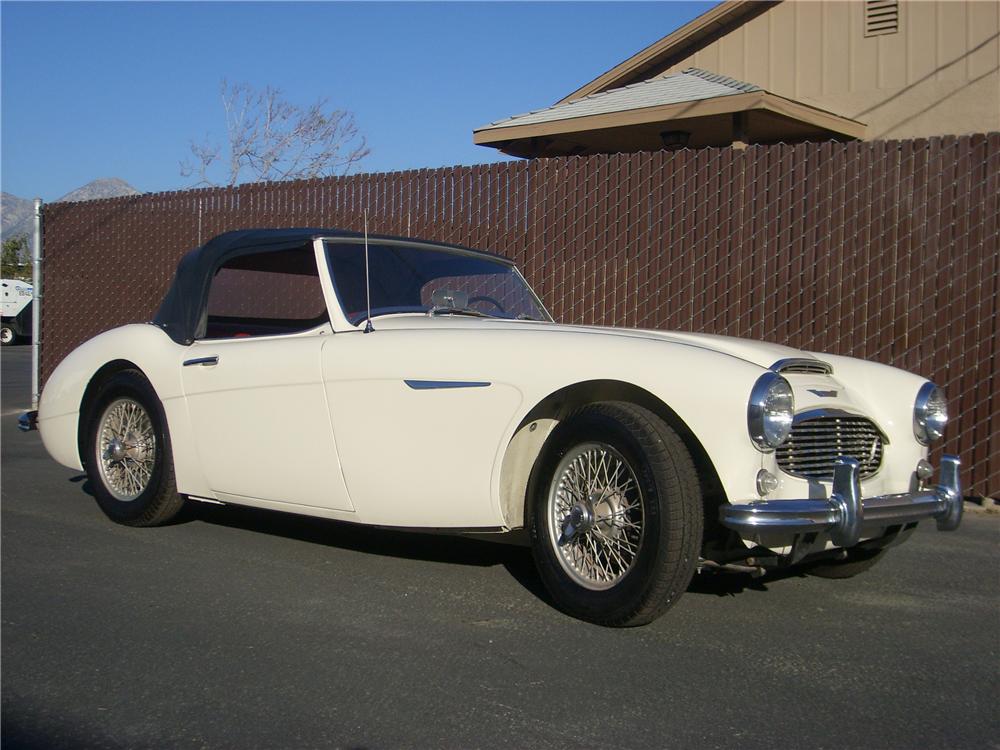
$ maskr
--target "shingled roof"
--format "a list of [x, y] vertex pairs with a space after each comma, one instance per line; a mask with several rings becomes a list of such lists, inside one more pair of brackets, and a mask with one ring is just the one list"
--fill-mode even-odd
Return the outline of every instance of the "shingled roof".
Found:
[[647, 80], [655, 76], [655, 70], [663, 70], [689, 57], [692, 50], [702, 46], [766, 12], [782, 0], [725, 0], [711, 9], [635, 54], [563, 98], [557, 103], [564, 103], [592, 94]]
[[512, 116], [479, 128], [475, 132], [499, 128], [532, 124], [626, 111], [662, 105], [683, 103], [763, 90], [757, 86], [696, 68], [689, 68], [684, 71], [614, 89], [593, 94], [574, 100], [531, 112]]
[[796, 142], [803, 140], [846, 140], [863, 137], [865, 124], [765, 90], [756, 85], [693, 67], [613, 89], [599, 92], [494, 122], [473, 130], [473, 143], [493, 147], [513, 156], [532, 157], [659, 150], [670, 145], [697, 147], [750, 143]]

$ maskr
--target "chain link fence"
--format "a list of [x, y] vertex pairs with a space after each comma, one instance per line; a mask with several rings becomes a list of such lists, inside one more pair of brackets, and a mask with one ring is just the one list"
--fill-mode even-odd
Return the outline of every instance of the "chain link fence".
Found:
[[42, 325], [42, 383], [69, 350], [105, 329], [153, 317], [181, 254], [226, 230], [255, 227], [314, 226], [361, 230], [366, 209], [371, 232], [446, 241], [494, 251], [514, 259], [559, 322], [683, 330], [769, 340], [808, 350], [862, 357], [919, 373], [946, 387], [954, 415], [944, 449], [962, 456], [964, 484], [971, 495], [1000, 495], [1000, 379], [998, 375], [998, 259], [1000, 247], [1000, 134], [893, 142], [801, 144], [551, 159], [164, 193], [44, 207], [45, 296]]

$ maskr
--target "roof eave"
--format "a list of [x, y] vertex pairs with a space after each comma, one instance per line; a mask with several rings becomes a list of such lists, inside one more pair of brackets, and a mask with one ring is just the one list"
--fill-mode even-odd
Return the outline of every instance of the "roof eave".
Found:
[[609, 113], [597, 114], [523, 125], [489, 126], [475, 130], [473, 134], [473, 144], [503, 148], [506, 142], [526, 138], [550, 136], [576, 132], [668, 121], [674, 119], [698, 117], [755, 110], [766, 110], [848, 138], [861, 139], [865, 136], [866, 124], [761, 90], [753, 92]]
[[751, 14], [757, 15], [781, 0], [770, 0], [764, 3], [757, 0], [726, 0], [668, 35], [655, 42], [555, 103], [562, 104], [601, 91], [621, 87], [638, 74], [663, 60], [676, 56], [705, 37], [723, 29], [742, 24], [744, 16]]

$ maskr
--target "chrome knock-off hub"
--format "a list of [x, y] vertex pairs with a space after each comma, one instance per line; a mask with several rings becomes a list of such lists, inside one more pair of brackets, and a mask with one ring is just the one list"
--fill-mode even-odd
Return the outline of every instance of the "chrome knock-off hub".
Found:
[[577, 502], [570, 510], [563, 523], [558, 544], [561, 546], [566, 544], [581, 534], [585, 534], [590, 531], [594, 524], [594, 511], [592, 502], [588, 499]]
[[126, 453], [127, 452], [123, 443], [118, 437], [112, 438], [107, 447], [104, 454], [105, 459], [114, 462], [121, 462], [124, 458]]
[[593, 500], [594, 516], [598, 520], [594, 525], [602, 535], [613, 538], [621, 532], [622, 527], [619, 522], [622, 517], [622, 499], [620, 493], [613, 493], [608, 496]]

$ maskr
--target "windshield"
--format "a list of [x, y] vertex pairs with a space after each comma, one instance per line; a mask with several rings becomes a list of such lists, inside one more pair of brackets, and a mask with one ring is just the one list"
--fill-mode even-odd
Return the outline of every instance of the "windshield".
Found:
[[[418, 312], [433, 315], [462, 315], [529, 320], [552, 320], [513, 264], [476, 254], [424, 245], [382, 240], [369, 243], [369, 270], [372, 317], [389, 314]], [[353, 326], [367, 319], [367, 312], [364, 244], [353, 240], [348, 242], [326, 241], [326, 252], [332, 279], [345, 316]]]

